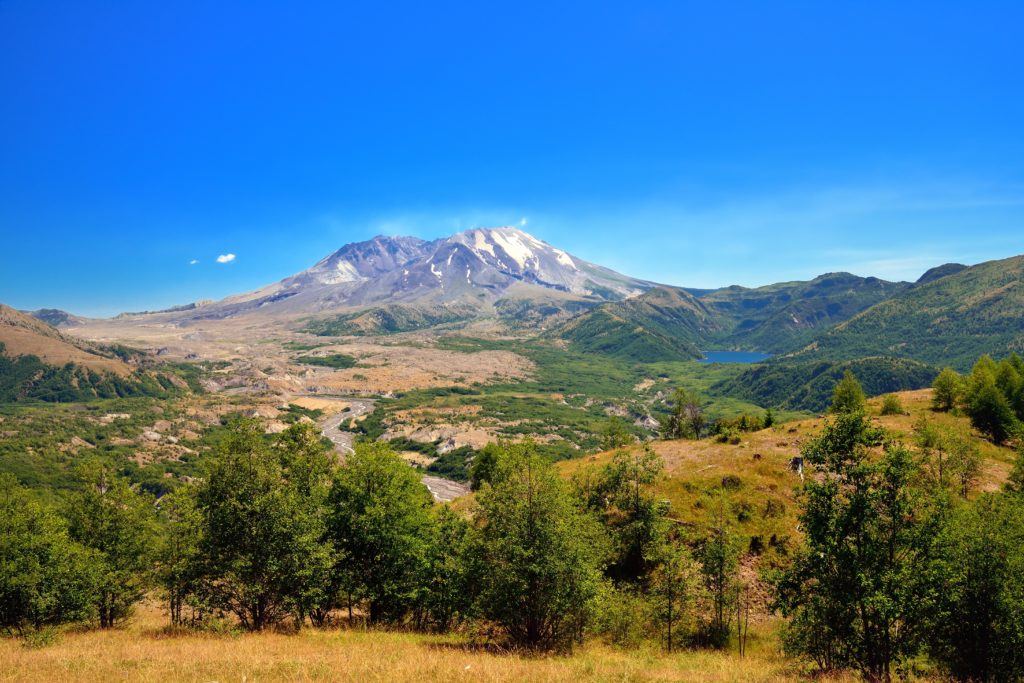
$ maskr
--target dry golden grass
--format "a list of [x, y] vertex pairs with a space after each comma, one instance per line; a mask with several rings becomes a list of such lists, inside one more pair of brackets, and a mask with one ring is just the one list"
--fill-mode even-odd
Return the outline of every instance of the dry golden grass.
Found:
[[32, 650], [11, 639], [0, 640], [0, 681], [52, 682], [69, 681], [383, 681], [555, 681], [800, 681], [800, 671], [778, 654], [773, 637], [752, 640], [749, 655], [742, 659], [733, 653], [683, 652], [668, 655], [654, 648], [626, 651], [593, 642], [566, 656], [529, 656], [490, 653], [467, 648], [459, 637], [352, 630], [304, 630], [297, 634], [268, 633], [235, 635], [168, 634], [162, 629], [165, 621], [156, 606], [146, 606], [125, 628], [109, 631], [68, 632], [50, 646]]

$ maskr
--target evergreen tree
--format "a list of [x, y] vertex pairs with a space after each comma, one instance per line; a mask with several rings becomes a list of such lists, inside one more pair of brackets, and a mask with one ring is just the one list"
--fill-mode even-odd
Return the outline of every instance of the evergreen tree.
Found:
[[834, 413], [853, 413], [863, 411], [866, 406], [866, 398], [862, 387], [852, 372], [846, 370], [843, 377], [834, 388], [830, 411]]

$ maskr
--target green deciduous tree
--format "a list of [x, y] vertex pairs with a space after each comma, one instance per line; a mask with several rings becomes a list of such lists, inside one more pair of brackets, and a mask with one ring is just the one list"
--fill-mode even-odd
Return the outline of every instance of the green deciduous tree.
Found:
[[0, 473], [0, 631], [20, 633], [63, 624], [87, 618], [92, 612], [95, 602], [94, 583], [96, 567], [90, 552], [70, 538], [66, 523], [54, 509], [38, 500], [27, 490], [19, 486], [12, 475]]
[[91, 462], [82, 467], [84, 490], [74, 497], [68, 508], [71, 536], [91, 551], [96, 563], [95, 610], [102, 628], [109, 628], [131, 614], [135, 605], [141, 601], [150, 585], [156, 538], [156, 515], [152, 497], [136, 490], [111, 470], [97, 462]]
[[499, 470], [493, 484], [482, 487], [477, 502], [475, 541], [480, 564], [478, 609], [481, 615], [499, 626], [513, 645], [537, 649], [568, 648], [581, 633], [590, 615], [601, 579], [599, 536], [596, 526], [577, 506], [562, 479], [530, 446], [514, 446], [500, 460]]
[[662, 421], [661, 430], [664, 438], [673, 439], [680, 439], [684, 438], [701, 439], [707, 425], [707, 419], [704, 413], [699, 397], [682, 389], [676, 389], [674, 393], [669, 414]]
[[893, 667], [918, 653], [924, 645], [928, 616], [934, 596], [934, 580], [930, 572], [939, 548], [935, 541], [941, 516], [928, 499], [912, 485], [916, 477], [914, 461], [903, 446], [889, 444], [880, 460], [869, 455], [867, 445], [875, 440], [862, 414], [842, 414], [803, 450], [805, 461], [814, 466], [818, 475], [807, 478], [803, 491], [803, 509], [799, 520], [806, 539], [790, 567], [775, 578], [776, 608], [790, 619], [785, 641], [788, 651], [813, 659], [822, 669], [855, 668], [870, 680], [890, 680]]
[[330, 536], [339, 554], [338, 562], [344, 565], [352, 586], [366, 602], [371, 623], [399, 621], [407, 616], [419, 598], [433, 532], [430, 511], [432, 499], [417, 472], [386, 445], [378, 443], [359, 443], [336, 474], [328, 500]]
[[197, 491], [197, 503], [202, 512], [202, 533], [200, 543], [203, 576], [213, 604], [235, 614], [244, 628], [257, 631], [279, 622], [287, 615], [299, 612], [304, 593], [330, 562], [330, 546], [324, 544], [323, 521], [309, 505], [303, 490], [315, 476], [300, 465], [301, 458], [283, 457], [267, 441], [258, 422], [251, 420], [236, 421], [219, 446], [206, 478]]
[[959, 681], [1007, 681], [1024, 679], [1024, 501], [1013, 495], [986, 495], [971, 505], [961, 506], [943, 530], [941, 543], [945, 550], [938, 558], [937, 602], [928, 637], [930, 653], [948, 673]]
[[832, 401], [830, 410], [834, 413], [853, 413], [863, 411], [866, 405], [866, 399], [863, 389], [853, 373], [847, 370], [842, 378], [836, 385], [833, 391]]
[[950, 368], [945, 368], [938, 374], [933, 383], [932, 407], [935, 411], [948, 412], [956, 409], [962, 399], [963, 391], [963, 380], [960, 375]]
[[664, 472], [664, 462], [651, 448], [634, 448], [615, 452], [611, 461], [592, 477], [577, 479], [577, 489], [589, 508], [596, 514], [607, 530], [611, 541], [611, 555], [607, 569], [608, 576], [616, 582], [643, 583], [657, 562], [656, 550], [664, 540], [666, 507], [655, 499], [652, 488]]
[[650, 591], [654, 609], [655, 618], [665, 634], [666, 649], [670, 652], [683, 640], [684, 629], [691, 624], [694, 618], [694, 610], [701, 587], [700, 566], [693, 558], [689, 550], [685, 545], [674, 542], [665, 542], [656, 552], [657, 567], [653, 572]]

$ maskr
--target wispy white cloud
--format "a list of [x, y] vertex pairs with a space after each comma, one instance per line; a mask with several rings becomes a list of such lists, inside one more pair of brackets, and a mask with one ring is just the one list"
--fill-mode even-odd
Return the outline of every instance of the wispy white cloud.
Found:
[[194, 258], [189, 261], [189, 265], [195, 265], [199, 263], [199, 260]]
[[236, 259], [236, 255], [232, 253], [229, 253], [220, 255], [216, 258], [217, 263], [226, 264], [231, 262]]

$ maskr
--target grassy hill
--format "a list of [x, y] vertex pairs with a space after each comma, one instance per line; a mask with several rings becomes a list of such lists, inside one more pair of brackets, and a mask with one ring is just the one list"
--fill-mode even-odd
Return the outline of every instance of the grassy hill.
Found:
[[703, 341], [721, 328], [713, 312], [695, 297], [682, 289], [659, 287], [627, 300], [603, 304], [567, 322], [555, 331], [555, 335], [568, 341], [574, 351], [604, 354], [615, 358], [639, 362], [649, 362], [702, 358]]
[[803, 357], [834, 359], [884, 355], [914, 359], [935, 365], [949, 365], [965, 371], [982, 353], [1004, 356], [1013, 351], [1024, 351], [1024, 255], [1012, 258], [984, 263], [957, 271], [910, 288], [866, 310], [822, 335], [799, 353]]

